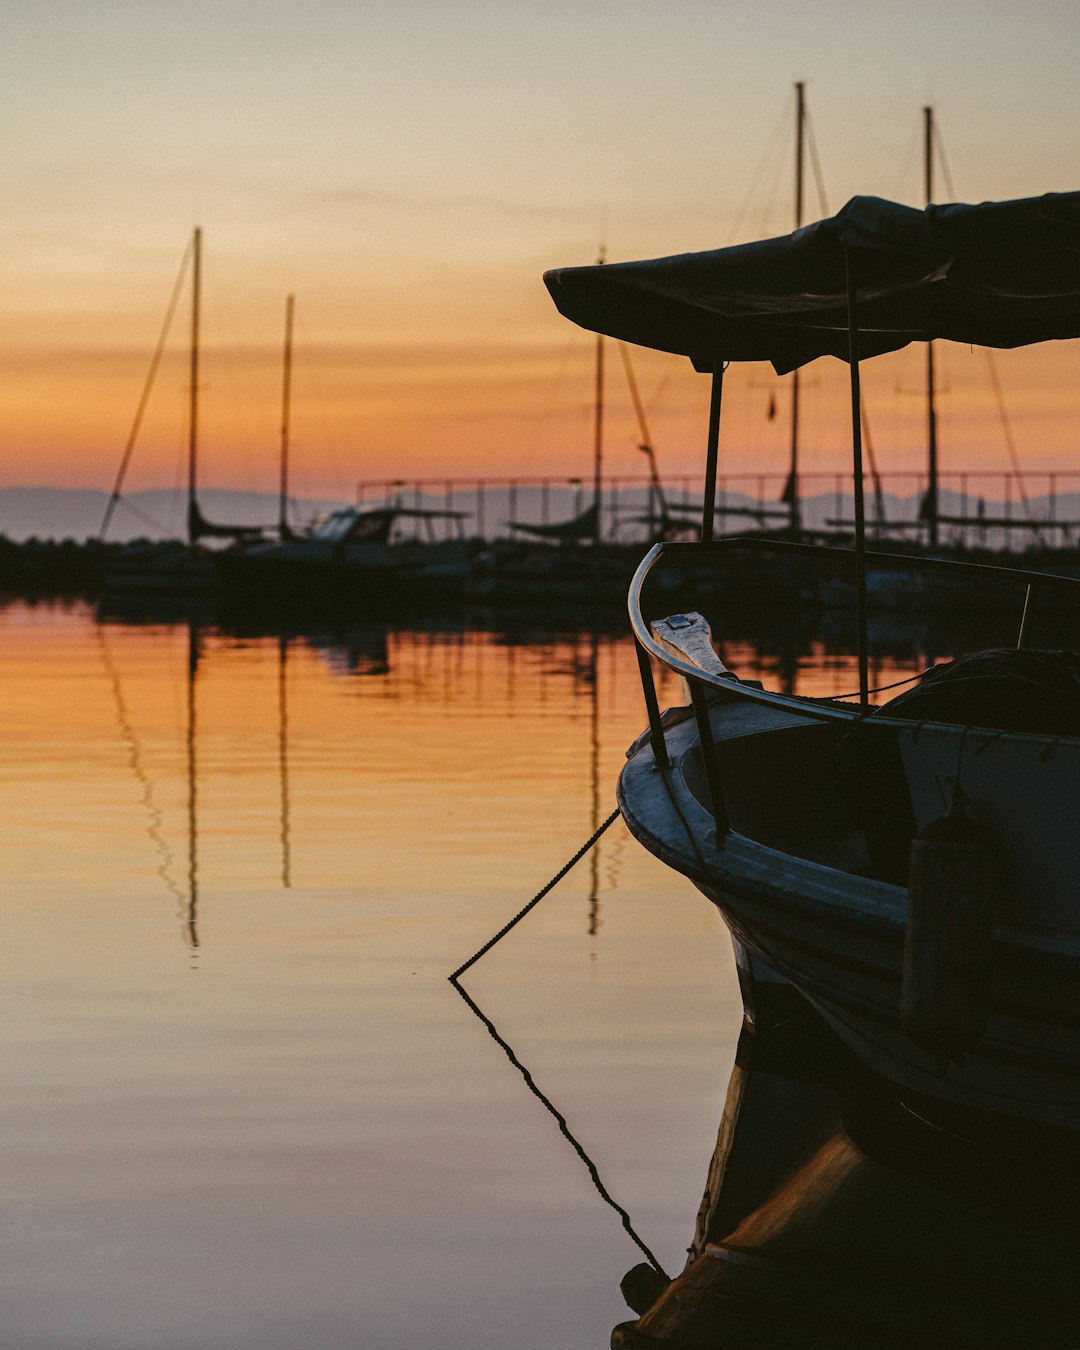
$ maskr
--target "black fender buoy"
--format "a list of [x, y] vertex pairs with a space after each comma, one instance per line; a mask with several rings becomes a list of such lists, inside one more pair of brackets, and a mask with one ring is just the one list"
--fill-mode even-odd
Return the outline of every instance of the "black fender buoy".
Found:
[[915, 1044], [937, 1056], [939, 1071], [973, 1047], [986, 1030], [989, 1006], [989, 987], [995, 905], [1006, 874], [1002, 848], [995, 833], [970, 817], [965, 808], [963, 795], [958, 788], [950, 812], [927, 825], [911, 842], [901, 998], [901, 1027]]

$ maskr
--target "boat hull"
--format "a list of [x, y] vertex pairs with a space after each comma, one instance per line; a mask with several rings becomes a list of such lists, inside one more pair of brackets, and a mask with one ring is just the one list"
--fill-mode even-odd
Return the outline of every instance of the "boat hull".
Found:
[[248, 609], [275, 610], [382, 612], [407, 604], [418, 606], [427, 603], [470, 600], [483, 593], [464, 554], [434, 546], [419, 546], [422, 552], [402, 546], [361, 545], [346, 553], [318, 549], [302, 543], [261, 549], [226, 551], [217, 556], [218, 570], [225, 601]]
[[218, 574], [211, 554], [180, 544], [168, 545], [150, 545], [144, 548], [132, 548], [109, 557], [102, 566], [102, 580], [106, 594], [132, 597], [167, 597], [210, 596], [216, 594], [219, 588]]
[[[997, 928], [993, 941], [988, 1028], [971, 1050], [949, 1062], [913, 1043], [901, 1027], [901, 991], [907, 896], [903, 888], [782, 852], [729, 829], [719, 840], [708, 810], [688, 787], [698, 750], [692, 722], [684, 722], [667, 733], [673, 768], [659, 773], [647, 742], [632, 755], [619, 781], [619, 803], [630, 830], [653, 854], [690, 879], [719, 910], [737, 943], [792, 984], [813, 1006], [869, 1070], [907, 1092], [952, 1107], [1080, 1134], [1080, 957], [1068, 935]], [[723, 736], [723, 712], [714, 719], [714, 731]]]

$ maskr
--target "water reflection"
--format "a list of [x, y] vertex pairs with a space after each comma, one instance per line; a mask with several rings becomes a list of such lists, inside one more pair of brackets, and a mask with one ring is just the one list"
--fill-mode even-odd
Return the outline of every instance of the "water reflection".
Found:
[[[635, 1250], [557, 1133], [445, 982], [446, 971], [492, 932], [608, 814], [623, 750], [645, 724], [637, 672], [623, 628], [465, 620], [405, 628], [376, 623], [227, 627], [213, 614], [97, 614], [83, 607], [0, 608], [9, 735], [0, 778], [10, 889], [4, 913], [12, 973], [0, 992], [11, 1088], [0, 1108], [8, 1168], [22, 1196], [7, 1254], [5, 1333], [22, 1350], [75, 1350], [90, 1326], [114, 1350], [358, 1345], [539, 1346], [559, 1350], [604, 1344], [621, 1313], [617, 1285]], [[471, 997], [561, 1115], [658, 1265], [680, 1266], [738, 1026], [739, 1003], [729, 944], [710, 906], [670, 882], [619, 823], [469, 983]], [[845, 638], [746, 617], [718, 629], [729, 665], [818, 694], [853, 688], [854, 659]], [[882, 683], [922, 667], [928, 640], [910, 635], [877, 646]], [[708, 1239], [723, 1240], [768, 1197], [736, 1202], [732, 1169]]]
[[[403, 633], [379, 622], [350, 622], [313, 630], [295, 626], [224, 631], [191, 616], [175, 623], [174, 609], [130, 607], [123, 621], [157, 631], [174, 627], [185, 633], [183, 757], [186, 822], [186, 871], [183, 892], [169, 869], [176, 861], [162, 837], [164, 813], [153, 805], [153, 785], [142, 765], [138, 739], [124, 703], [123, 678], [109, 650], [108, 624], [100, 613], [95, 630], [116, 698], [118, 723], [131, 751], [133, 769], [143, 786], [152, 818], [149, 830], [156, 849], [168, 855], [163, 879], [182, 905], [184, 939], [193, 950], [199, 949], [200, 721], [199, 689], [208, 639], [215, 640], [214, 661], [220, 666], [244, 648], [263, 646], [276, 652], [276, 733], [279, 810], [280, 881], [284, 890], [293, 887], [293, 865], [289, 691], [290, 654], [300, 647], [318, 656], [334, 675], [380, 683], [383, 697], [472, 706], [481, 715], [487, 706], [492, 654], [501, 652], [504, 677], [499, 700], [512, 717], [520, 703], [575, 722], [587, 717], [587, 739], [582, 757], [588, 789], [587, 833], [596, 831], [608, 787], [602, 769], [600, 662], [605, 639], [595, 630], [564, 635], [545, 634], [531, 643], [521, 631], [494, 634], [470, 628], [434, 627]], [[586, 930], [594, 938], [602, 926], [601, 850], [589, 854]], [[608, 858], [606, 889], [617, 888], [620, 851]], [[606, 696], [611, 697], [617, 661], [610, 667]], [[556, 682], [563, 686], [555, 699], [551, 691]]]
[[198, 784], [196, 754], [196, 688], [201, 648], [199, 630], [194, 622], [189, 622], [186, 697], [187, 714], [185, 740], [187, 784], [188, 863], [188, 903], [184, 927], [185, 940], [194, 951], [199, 945], [197, 925], [198, 903], [198, 835], [197, 822]]
[[[147, 817], [146, 831], [160, 860], [155, 871], [176, 903], [178, 916], [183, 912], [185, 929], [191, 917], [191, 897], [183, 890], [173, 874], [176, 858], [165, 838], [164, 827], [164, 811], [156, 799], [155, 783], [144, 765], [145, 754], [140, 740], [134, 728], [124, 693], [122, 681], [111, 654], [105, 628], [97, 625], [95, 632], [103, 664], [109, 680], [115, 705], [116, 718], [121, 737], [128, 750], [128, 762], [132, 772], [142, 788], [142, 801]], [[193, 737], [188, 741], [193, 748]]]
[[287, 674], [289, 639], [283, 632], [278, 639], [278, 759], [280, 790], [280, 803], [281, 879], [283, 888], [291, 889], [291, 857], [289, 791], [288, 693]]
[[667, 1284], [667, 1278], [657, 1259], [634, 1228], [630, 1214], [610, 1193], [602, 1179], [597, 1165], [571, 1130], [566, 1118], [551, 1099], [541, 1090], [532, 1074], [494, 1024], [473, 999], [457, 978], [459, 972], [449, 978], [451, 983], [466, 1005], [481, 1023], [515, 1069], [521, 1076], [529, 1091], [555, 1120], [561, 1134], [584, 1165], [595, 1189], [604, 1203], [617, 1213], [624, 1230], [647, 1259], [649, 1271]]
[[[148, 608], [144, 601], [98, 608], [96, 631], [116, 699], [118, 724], [130, 750], [132, 768], [143, 787], [151, 840], [161, 857], [161, 878], [181, 904], [184, 941], [193, 951], [199, 948], [199, 681], [207, 637], [215, 638], [215, 661], [229, 661], [230, 653], [256, 644], [276, 651], [279, 878], [284, 890], [293, 886], [289, 695], [290, 654], [301, 648], [317, 655], [334, 675], [371, 681], [387, 697], [471, 705], [481, 717], [490, 703], [492, 654], [502, 651], [502, 681], [496, 695], [511, 717], [521, 703], [575, 721], [587, 717], [586, 741], [581, 758], [588, 786], [588, 813], [582, 833], [596, 831], [611, 786], [603, 770], [602, 701], [612, 701], [619, 673], [628, 671], [626, 639], [604, 627], [546, 631], [505, 621], [498, 629], [477, 628], [463, 616], [403, 632], [375, 619], [325, 621], [313, 627], [296, 622], [221, 627], [204, 601], [178, 597], [158, 599]], [[144, 767], [132, 721], [125, 708], [121, 674], [109, 652], [107, 630], [118, 623], [157, 631], [170, 628], [184, 631], [187, 643], [184, 748], [186, 795], [186, 873], [183, 890], [173, 874], [175, 859], [163, 837], [164, 816]], [[850, 624], [840, 615], [791, 614], [777, 618], [735, 609], [716, 620], [716, 633], [728, 665], [749, 674], [763, 674], [789, 692], [813, 686], [812, 693], [841, 693], [853, 666]], [[915, 673], [952, 650], [947, 637], [922, 623], [914, 628], [896, 616], [873, 634], [872, 681], [877, 685], [900, 671]], [[601, 893], [616, 889], [625, 846], [621, 839], [605, 852], [597, 848], [589, 854], [586, 932], [596, 939], [603, 924]], [[556, 682], [564, 685], [554, 703], [551, 695]], [[601, 692], [601, 658], [607, 660]]]
[[611, 1344], [618, 1347], [677, 1346], [859, 1350], [867, 1346], [1010, 1348], [1030, 1344], [1045, 1348], [1074, 1346], [1080, 1307], [1075, 1275], [1080, 1257], [1080, 1159], [1060, 1141], [1038, 1136], [1005, 1140], [982, 1122], [929, 1120], [919, 1104], [897, 1098], [866, 1074], [801, 997], [786, 983], [757, 982], [752, 1013], [744, 1027], [686, 1270], [668, 1284], [651, 1265], [632, 1269], [623, 1281], [624, 1296], [640, 1318], [616, 1328]]

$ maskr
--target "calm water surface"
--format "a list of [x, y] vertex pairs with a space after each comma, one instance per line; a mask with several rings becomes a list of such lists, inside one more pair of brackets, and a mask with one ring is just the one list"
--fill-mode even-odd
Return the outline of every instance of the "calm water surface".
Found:
[[[90, 608], [11, 604], [1, 609], [5, 733], [0, 764], [6, 957], [0, 999], [6, 1089], [0, 1102], [4, 1162], [0, 1343], [15, 1350], [354, 1347], [600, 1347], [626, 1316], [618, 1280], [643, 1257], [551, 1115], [446, 977], [548, 879], [611, 810], [622, 752], [644, 723], [633, 653], [624, 637], [586, 632], [522, 636], [475, 628], [436, 633], [359, 626], [321, 634], [239, 636], [183, 622], [100, 622]], [[680, 1270], [704, 1184], [739, 1028], [740, 1006], [728, 938], [712, 908], [637, 847], [619, 822], [541, 905], [463, 979], [472, 997], [563, 1117], [642, 1240], [672, 1274]], [[728, 664], [813, 693], [852, 688], [854, 661], [815, 642], [781, 657], [732, 641]], [[920, 656], [881, 662], [878, 680], [910, 673]]]

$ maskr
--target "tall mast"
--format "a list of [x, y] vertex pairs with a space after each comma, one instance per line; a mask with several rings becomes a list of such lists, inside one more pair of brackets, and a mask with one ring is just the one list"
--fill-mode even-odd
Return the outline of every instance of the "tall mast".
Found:
[[[927, 542], [932, 549], [938, 545], [938, 457], [935, 397], [934, 346], [932, 341], [926, 343], [927, 362], [926, 367], [927, 393], [928, 484], [921, 513], [927, 524]], [[924, 126], [924, 182], [926, 206], [931, 205], [933, 198], [933, 157], [934, 115], [932, 106], [927, 106], [923, 108]]]
[[190, 544], [196, 543], [198, 536], [197, 469], [200, 298], [201, 282], [201, 228], [196, 226], [193, 237], [193, 276], [190, 361], [188, 496], [188, 539]]
[[[789, 506], [789, 523], [792, 531], [799, 531], [801, 527], [798, 472], [800, 371], [796, 369], [791, 375], [792, 386], [790, 452], [790, 468], [783, 499]], [[805, 85], [802, 80], [795, 83], [796, 97], [794, 215], [794, 228], [799, 229], [803, 223], [804, 155], [806, 132]]]
[[280, 462], [279, 519], [279, 533], [282, 539], [289, 538], [290, 532], [287, 516], [288, 490], [288, 462], [292, 349], [294, 306], [294, 295], [288, 295], [286, 303], [285, 337]]
[[[602, 335], [598, 333], [596, 341], [595, 388], [594, 415], [594, 508], [595, 512], [594, 541], [598, 545], [601, 541], [601, 514], [603, 435], [604, 369], [604, 345]], [[599, 266], [606, 262], [606, 247], [601, 245], [597, 261]]]

